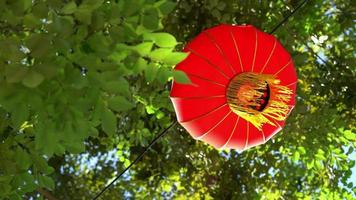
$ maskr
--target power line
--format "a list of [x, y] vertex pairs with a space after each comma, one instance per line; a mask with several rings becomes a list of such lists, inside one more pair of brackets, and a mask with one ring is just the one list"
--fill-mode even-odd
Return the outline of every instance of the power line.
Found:
[[[104, 188], [92, 199], [95, 200], [96, 200], [107, 190], [127, 171], [142, 158], [145, 153], [163, 136], [168, 132], [168, 130], [177, 124], [177, 121], [174, 121], [171, 125], [162, 131], [159, 135], [154, 138], [151, 142], [139, 156], [127, 167], [113, 180]], [[290, 13], [278, 24], [276, 26], [270, 33], [271, 34], [273, 33], [282, 25], [300, 8], [309, 0], [305, 0], [302, 2]]]
[[151, 141], [151, 142], [139, 156], [127, 167], [113, 180], [104, 188], [92, 199], [94, 200], [98, 199], [108, 188], [112, 185], [127, 171], [142, 158], [145, 153], [163, 136], [167, 133], [169, 132], [167, 131], [177, 124], [177, 121], [174, 121], [172, 124], [165, 129]]

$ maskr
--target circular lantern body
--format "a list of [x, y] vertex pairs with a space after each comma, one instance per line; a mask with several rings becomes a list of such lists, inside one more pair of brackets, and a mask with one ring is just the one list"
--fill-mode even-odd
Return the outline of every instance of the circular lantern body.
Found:
[[188, 132], [193, 138], [198, 139], [210, 144], [219, 149], [236, 149], [240, 151], [266, 142], [284, 126], [285, 120], [295, 105], [295, 97], [297, 77], [291, 57], [274, 36], [263, 32], [250, 25], [237, 26], [233, 25], [220, 25], [202, 32], [185, 47], [184, 51], [189, 53], [188, 57], [176, 66], [176, 70], [184, 71], [191, 80], [192, 84], [180, 84], [174, 81], [170, 96], [175, 109], [178, 121]]

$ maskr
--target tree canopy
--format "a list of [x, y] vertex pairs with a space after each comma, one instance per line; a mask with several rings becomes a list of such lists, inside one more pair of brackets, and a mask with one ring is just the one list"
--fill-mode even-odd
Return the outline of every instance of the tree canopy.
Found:
[[[269, 32], [301, 2], [296, 0], [261, 1], [225, 0], [17, 0], [0, 0], [0, 199], [91, 199], [113, 178], [133, 161], [159, 132], [176, 120], [173, 108], [169, 99], [169, 91], [172, 78], [181, 83], [189, 83], [189, 78], [182, 72], [174, 71], [174, 66], [188, 55], [181, 52], [182, 47], [204, 29], [223, 23], [230, 24], [251, 24], [260, 29]], [[219, 151], [200, 141], [195, 141], [181, 126], [176, 126], [165, 136], [129, 171], [106, 192], [101, 199], [350, 199], [354, 199], [356, 195], [356, 181], [352, 171], [355, 167], [356, 124], [355, 31], [355, 0], [337, 0], [331, 1], [311, 0], [273, 34], [292, 55], [298, 75], [297, 105], [289, 117], [283, 130], [265, 144], [240, 153], [233, 150]]]

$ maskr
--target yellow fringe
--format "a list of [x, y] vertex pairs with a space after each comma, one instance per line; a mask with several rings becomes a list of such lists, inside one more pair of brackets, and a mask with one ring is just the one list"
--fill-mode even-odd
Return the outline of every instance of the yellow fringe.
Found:
[[[227, 90], [227, 101], [232, 111], [238, 115], [251, 123], [261, 131], [263, 124], [267, 123], [276, 126], [279, 126], [266, 117], [280, 121], [285, 120], [288, 114], [289, 109], [288, 102], [290, 101], [292, 92], [288, 87], [280, 85], [280, 80], [277, 79], [272, 75], [250, 73], [243, 73], [238, 75], [232, 79]], [[269, 99], [267, 104], [265, 108], [261, 111], [256, 110], [250, 107], [261, 105], [260, 99], [259, 97], [263, 95], [268, 86], [269, 87], [270, 93]]]

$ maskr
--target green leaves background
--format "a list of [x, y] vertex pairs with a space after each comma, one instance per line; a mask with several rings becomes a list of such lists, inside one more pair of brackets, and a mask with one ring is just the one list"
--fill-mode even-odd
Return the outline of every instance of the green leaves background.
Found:
[[[0, 87], [1, 135], [1, 158], [0, 173], [3, 178], [0, 181], [0, 198], [20, 198], [29, 192], [42, 187], [52, 190], [56, 187], [52, 178], [46, 176], [49, 169], [54, 170], [48, 164], [51, 158], [73, 153], [85, 152], [85, 141], [89, 138], [113, 138], [117, 136], [118, 121], [135, 108], [138, 102], [133, 98], [133, 94], [140, 94], [141, 90], [130, 83], [144, 76], [150, 79], [140, 81], [154, 83], [158, 79], [165, 84], [173, 75], [173, 66], [186, 57], [180, 52], [178, 58], [174, 56], [174, 48], [178, 44], [174, 36], [159, 31], [162, 27], [161, 20], [163, 13], [169, 13], [175, 4], [165, 1], [100, 1], [94, 0], [72, 1], [36, 1], [21, 0], [17, 1], [0, 1], [0, 25], [1, 29], [0, 44], [1, 76]], [[167, 52], [164, 58], [156, 59], [151, 58], [151, 52], [163, 49]], [[23, 176], [31, 182], [28, 186], [16, 180]], [[34, 155], [41, 163], [31, 162]], [[155, 74], [158, 70], [166, 72]]]

